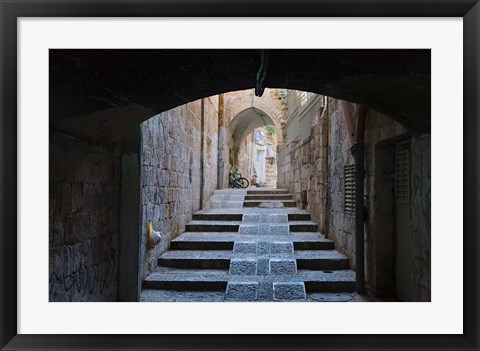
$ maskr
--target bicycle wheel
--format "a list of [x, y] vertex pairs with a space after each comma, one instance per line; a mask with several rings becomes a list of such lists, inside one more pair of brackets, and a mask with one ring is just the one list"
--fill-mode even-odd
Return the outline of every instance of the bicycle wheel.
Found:
[[249, 185], [249, 180], [246, 178], [241, 177], [241, 178], [238, 179], [239, 183], [240, 183], [242, 188], [247, 188]]

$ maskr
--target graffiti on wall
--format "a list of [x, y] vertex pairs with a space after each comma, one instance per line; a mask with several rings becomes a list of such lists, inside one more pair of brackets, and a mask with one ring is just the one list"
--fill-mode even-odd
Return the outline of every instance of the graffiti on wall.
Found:
[[431, 207], [431, 178], [430, 155], [430, 141], [426, 138], [420, 138], [417, 143], [419, 158], [414, 160], [412, 179], [412, 191], [411, 212], [412, 228], [415, 233], [419, 233], [423, 223], [426, 225], [430, 225]]

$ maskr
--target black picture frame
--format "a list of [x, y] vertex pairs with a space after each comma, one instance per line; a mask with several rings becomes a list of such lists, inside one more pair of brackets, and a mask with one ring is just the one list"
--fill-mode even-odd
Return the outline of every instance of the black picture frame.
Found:
[[[185, 349], [208, 350], [279, 349], [302, 350], [312, 349], [345, 350], [369, 350], [373, 349], [404, 350], [444, 349], [455, 350], [479, 350], [479, 305], [478, 301], [479, 261], [478, 218], [479, 118], [480, 6], [477, 0], [422, 0], [418, 1], [354, 0], [339, 1], [333, 0], [271, 0], [244, 1], [192, 0], [160, 1], [156, 0], [92, 1], [85, 0], [65, 1], [32, 0], [28, 1], [0, 0], [1, 24], [1, 88], [0, 149], [1, 154], [0, 175], [0, 240], [1, 256], [0, 279], [0, 350], [104, 350], [108, 349], [137, 350], [180, 350]], [[16, 240], [17, 222], [17, 49], [17, 17], [152, 17], [200, 17], [204, 16], [217, 17], [364, 17], [463, 17], [464, 71], [464, 219], [464, 333], [460, 335], [244, 335], [138, 335], [33, 335], [17, 334], [17, 244]]]

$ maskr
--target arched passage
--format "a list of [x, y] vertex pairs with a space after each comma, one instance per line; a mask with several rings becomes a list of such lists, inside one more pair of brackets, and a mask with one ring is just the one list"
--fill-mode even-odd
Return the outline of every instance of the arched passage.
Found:
[[[52, 128], [77, 136], [103, 143], [110, 143], [118, 140], [139, 123], [158, 113], [200, 98], [230, 91], [254, 88], [260, 61], [260, 50], [63, 50], [50, 50], [50, 124]], [[430, 50], [282, 50], [270, 50], [269, 68], [264, 82], [266, 87], [285, 88], [313, 92], [361, 104], [390, 116], [409, 129], [416, 131], [427, 131], [430, 127]]]
[[[135, 208], [124, 216], [120, 214], [126, 194], [120, 194], [120, 189], [129, 189], [128, 185], [119, 184], [125, 180], [123, 167], [131, 160], [137, 168], [139, 151], [133, 147], [138, 144], [115, 144], [133, 128], [153, 115], [185, 104], [200, 98], [234, 90], [252, 88], [259, 65], [260, 50], [51, 50], [50, 55], [50, 127], [64, 134], [59, 142], [56, 135], [50, 139], [51, 163], [50, 209], [51, 227], [51, 257], [54, 264], [88, 251], [92, 264], [79, 267], [69, 264], [65, 277], [101, 271], [104, 281], [98, 283], [90, 296], [81, 295], [82, 300], [119, 299], [121, 292], [116, 290], [116, 277], [127, 270], [117, 264], [132, 258], [118, 242], [118, 235], [125, 226], [119, 224], [119, 218], [130, 218]], [[295, 89], [319, 93], [362, 104], [388, 115], [413, 131], [430, 130], [430, 50], [272, 50], [269, 70], [265, 82], [265, 86]], [[158, 213], [147, 213], [148, 216], [174, 215], [175, 207], [169, 203]], [[176, 187], [179, 183], [189, 181], [188, 176], [182, 180], [176, 175], [169, 179], [169, 186]], [[64, 281], [54, 273], [51, 277], [52, 286], [64, 286]], [[155, 182], [165, 182], [163, 175], [146, 180], [155, 188]], [[69, 295], [54, 294], [53, 299], [77, 298]], [[76, 280], [78, 286], [68, 291], [83, 292], [80, 280]], [[203, 103], [194, 114], [201, 115], [206, 108]], [[137, 180], [138, 168], [131, 169], [132, 179]], [[206, 163], [193, 163], [201, 171]], [[139, 227], [135, 222], [131, 226], [134, 233]], [[266, 108], [253, 105], [257, 110], [265, 112]], [[236, 115], [249, 109], [243, 107]], [[138, 135], [130, 135], [137, 142]], [[182, 159], [187, 166], [190, 159]], [[182, 204], [181, 198], [174, 203]], [[164, 164], [175, 164], [167, 160]], [[127, 237], [136, 238], [125, 232]], [[156, 133], [152, 138], [160, 138]]]
[[[231, 154], [230, 167], [239, 168], [243, 176], [251, 180], [255, 176], [257, 182], [262, 183], [266, 183], [266, 159], [268, 151], [267, 148], [271, 147], [270, 152], [273, 160], [276, 153], [276, 146], [282, 135], [281, 125], [277, 120], [272, 118], [262, 110], [249, 108], [239, 113], [231, 122], [229, 126], [229, 150]], [[275, 139], [273, 147], [267, 145], [264, 140], [260, 146], [255, 139], [257, 134], [264, 135], [262, 131], [256, 129], [268, 126], [273, 126], [275, 131], [272, 135]], [[275, 176], [271, 181], [276, 185], [276, 164], [272, 163], [269, 167]]]
[[[229, 126], [229, 130], [232, 137], [231, 144], [233, 147], [238, 149], [240, 142], [249, 134], [257, 128], [262, 127], [269, 125], [275, 126], [277, 130], [281, 131], [281, 126], [277, 120], [273, 119], [267, 114], [261, 110], [257, 109], [246, 109], [238, 114], [232, 121]], [[281, 133], [277, 133], [279, 141], [281, 141]]]

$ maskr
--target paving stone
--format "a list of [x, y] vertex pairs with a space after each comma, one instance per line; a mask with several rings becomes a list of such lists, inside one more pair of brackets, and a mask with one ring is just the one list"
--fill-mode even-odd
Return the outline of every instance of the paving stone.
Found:
[[256, 253], [257, 251], [257, 243], [255, 242], [235, 242], [233, 252], [236, 253]]
[[241, 201], [229, 201], [226, 207], [227, 208], [242, 208], [243, 206], [243, 202]]
[[211, 208], [213, 209], [220, 208], [222, 207], [222, 203], [219, 201], [211, 201]]
[[310, 296], [311, 299], [315, 301], [326, 302], [346, 302], [352, 300], [353, 296], [349, 294], [333, 293], [312, 293]]
[[306, 299], [306, 295], [305, 286], [303, 282], [289, 282], [287, 283], [277, 282], [273, 284], [273, 299], [277, 301], [303, 301]]
[[270, 260], [266, 258], [259, 258], [257, 261], [257, 275], [261, 276], [265, 276], [269, 274], [270, 270], [270, 266], [269, 262]]
[[235, 202], [243, 202], [245, 196], [241, 195], [231, 195], [229, 200]]
[[274, 242], [270, 243], [270, 252], [273, 254], [282, 254], [284, 253], [289, 254], [293, 254], [294, 252], [293, 242]]
[[239, 228], [239, 234], [244, 235], [257, 235], [258, 233], [258, 226], [254, 225], [240, 225]]
[[257, 269], [257, 260], [255, 259], [232, 259], [230, 262], [230, 267], [229, 274], [234, 275], [252, 276], [256, 275]]
[[269, 268], [269, 270], [270, 274], [274, 275], [285, 274], [296, 274], [297, 272], [297, 267], [296, 260], [294, 259], [270, 259]]
[[268, 221], [270, 214], [268, 213], [262, 213], [261, 216], [261, 222], [264, 223], [268, 222]]
[[270, 214], [268, 217], [268, 222], [273, 223], [288, 223], [288, 215], [286, 214]]
[[270, 225], [266, 224], [259, 224], [258, 227], [258, 235], [268, 235], [270, 232]]
[[271, 301], [273, 298], [273, 284], [270, 282], [260, 282], [258, 288], [258, 300], [263, 301]]
[[243, 217], [243, 222], [250, 223], [259, 223], [261, 220], [261, 215], [259, 214], [244, 214]]
[[269, 232], [269, 234], [276, 235], [289, 235], [290, 231], [289, 229], [289, 225], [288, 224], [286, 225], [270, 225]]
[[258, 282], [229, 282], [227, 286], [226, 293], [226, 299], [232, 301], [253, 301], [257, 300], [258, 296]]
[[257, 253], [260, 254], [265, 254], [269, 253], [269, 242], [265, 242], [263, 241], [257, 243]]

